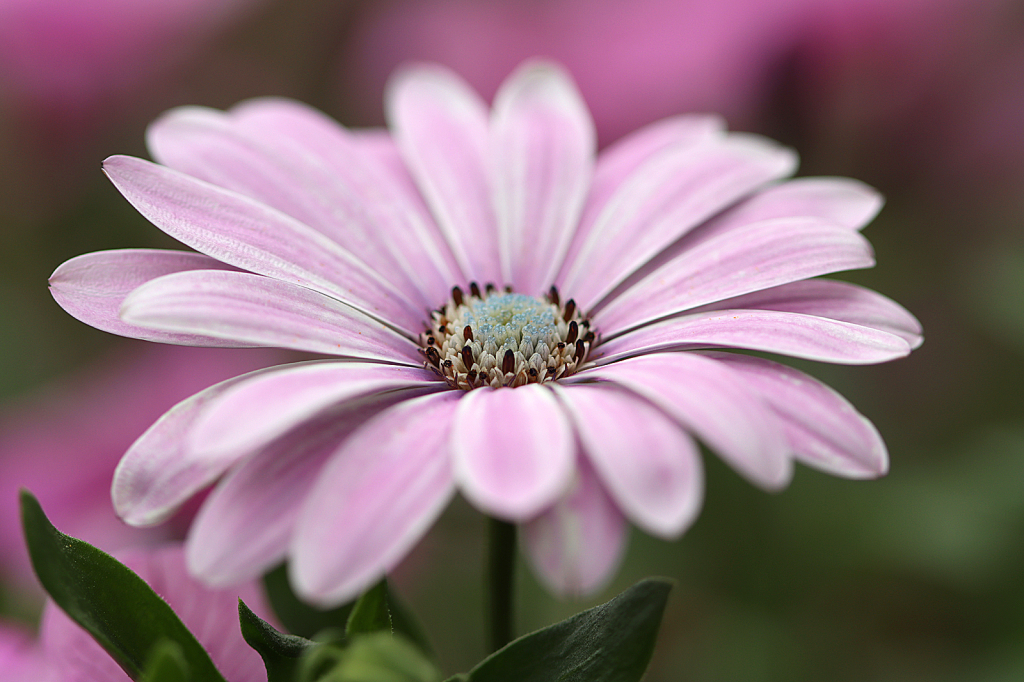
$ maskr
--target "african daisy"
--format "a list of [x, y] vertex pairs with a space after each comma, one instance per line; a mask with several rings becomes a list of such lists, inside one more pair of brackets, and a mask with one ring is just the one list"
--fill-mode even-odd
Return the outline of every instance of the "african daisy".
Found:
[[876, 363], [904, 356], [921, 341], [919, 324], [905, 309], [871, 290], [817, 276], [874, 265], [870, 246], [858, 231], [882, 205], [876, 192], [850, 179], [812, 178], [785, 181], [798, 164], [793, 152], [761, 137], [728, 133], [714, 116], [680, 116], [646, 127], [596, 155], [592, 120], [570, 77], [555, 64], [524, 64], [503, 84], [490, 108], [456, 75], [437, 66], [410, 66], [393, 77], [386, 98], [390, 132], [349, 130], [293, 101], [259, 98], [224, 112], [192, 107], [173, 110], [151, 125], [147, 143], [157, 163], [116, 155], [103, 168], [122, 194], [151, 222], [196, 251], [124, 250], [86, 254], [61, 265], [50, 280], [54, 297], [70, 314], [102, 330], [146, 340], [192, 345], [280, 347], [321, 354], [330, 359], [272, 367], [218, 384], [175, 406], [133, 445], [116, 470], [112, 494], [117, 512], [134, 526], [158, 523], [193, 494], [216, 482], [191, 528], [186, 551], [191, 572], [215, 586], [250, 578], [288, 558], [296, 590], [316, 604], [337, 604], [355, 596], [404, 558], [458, 491], [485, 514], [523, 526], [523, 545], [542, 580], [559, 593], [583, 593], [597, 589], [619, 564], [629, 521], [657, 537], [676, 538], [692, 523], [702, 503], [701, 441], [761, 488], [785, 487], [794, 459], [843, 477], [874, 477], [887, 471], [887, 452], [875, 428], [838, 394], [802, 372], [736, 350], [751, 350], [835, 363]]

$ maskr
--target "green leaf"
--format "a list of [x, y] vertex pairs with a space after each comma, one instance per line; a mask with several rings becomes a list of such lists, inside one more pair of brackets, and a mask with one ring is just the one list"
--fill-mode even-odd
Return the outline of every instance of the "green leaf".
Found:
[[436, 667], [417, 647], [400, 635], [394, 636], [386, 632], [378, 631], [370, 634], [355, 635], [348, 647], [342, 650], [332, 645], [326, 645], [310, 651], [306, 662], [308, 671], [316, 670], [315, 674], [300, 675], [299, 679], [304, 682], [439, 682], [440, 674]]
[[580, 613], [566, 620], [520, 638], [491, 655], [467, 674], [451, 678], [449, 682], [601, 682], [636, 682], [641, 679], [650, 660], [671, 584], [665, 579], [648, 579], [638, 583], [605, 604]]
[[[52, 526], [35, 498], [26, 490], [21, 492], [22, 523], [33, 567], [41, 583], [54, 601], [73, 620], [85, 629], [105, 649], [133, 680], [140, 679], [152, 650], [165, 638], [177, 646], [193, 682], [224, 682], [207, 653], [166, 603], [137, 575], [115, 559], [85, 542], [61, 533]], [[158, 654], [162, 671], [174, 656], [166, 650]]]
[[154, 645], [149, 653], [144, 671], [139, 679], [142, 682], [189, 682], [191, 678], [188, 673], [188, 666], [180, 647], [173, 641], [163, 638]]
[[348, 620], [346, 627], [346, 637], [350, 638], [355, 635], [380, 631], [384, 631], [390, 636], [393, 632], [390, 609], [388, 603], [388, 591], [386, 579], [383, 579], [372, 588], [359, 597], [354, 606]]
[[268, 674], [268, 682], [290, 682], [294, 679], [300, 657], [310, 647], [315, 643], [302, 637], [281, 633], [251, 611], [243, 601], [239, 600], [239, 618], [242, 635], [246, 642], [259, 653], [263, 660]]
[[312, 640], [320, 631], [330, 629], [344, 632], [355, 601], [333, 609], [327, 610], [319, 609], [304, 602], [295, 595], [289, 583], [286, 564], [282, 564], [264, 576], [264, 585], [271, 605], [276, 615], [287, 631]]

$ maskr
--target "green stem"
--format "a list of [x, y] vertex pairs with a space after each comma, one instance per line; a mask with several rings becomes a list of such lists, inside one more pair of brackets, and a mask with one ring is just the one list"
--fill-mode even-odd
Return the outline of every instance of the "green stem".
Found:
[[490, 650], [495, 652], [513, 639], [513, 600], [514, 570], [516, 546], [516, 525], [490, 517], [489, 524], [488, 588], [489, 597], [490, 641]]

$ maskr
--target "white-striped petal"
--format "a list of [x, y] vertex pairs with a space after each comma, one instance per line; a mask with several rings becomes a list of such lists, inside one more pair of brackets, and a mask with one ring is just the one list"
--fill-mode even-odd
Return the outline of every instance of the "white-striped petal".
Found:
[[482, 511], [505, 520], [522, 521], [535, 516], [562, 496], [571, 482], [574, 467], [575, 449], [571, 427], [561, 407], [548, 388], [535, 384], [513, 388], [480, 388], [467, 392], [460, 402], [456, 415], [457, 425], [452, 434], [452, 450], [456, 478], [464, 495]]
[[515, 285], [517, 291], [530, 295], [540, 294], [550, 287], [576, 228], [590, 184], [596, 144], [593, 122], [580, 95], [568, 74], [552, 63], [534, 62], [522, 66], [505, 81], [495, 98], [490, 141], [490, 166], [504, 281]]

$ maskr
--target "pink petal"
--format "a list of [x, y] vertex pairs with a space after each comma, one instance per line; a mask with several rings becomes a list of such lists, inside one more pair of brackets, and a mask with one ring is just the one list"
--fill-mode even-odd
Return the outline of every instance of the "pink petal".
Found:
[[767, 489], [779, 489], [788, 484], [792, 473], [792, 466], [775, 416], [757, 391], [752, 391], [745, 379], [720, 362], [696, 353], [671, 353], [642, 356], [587, 370], [576, 375], [578, 381], [604, 379], [626, 388], [649, 400], [703, 441], [739, 472], [756, 484]]
[[[402, 204], [408, 204], [408, 208], [415, 211], [419, 217], [417, 221], [429, 226], [435, 235], [439, 246], [444, 247], [444, 256], [449, 260], [449, 273], [457, 273], [458, 269], [444, 239], [435, 223], [422, 195], [401, 154], [396, 142], [386, 128], [369, 128], [348, 131], [350, 140], [385, 176], [389, 185], [403, 197]], [[451, 280], [459, 279], [455, 274], [449, 274]], [[309, 144], [320, 143], [320, 140], [312, 139]]]
[[810, 279], [791, 283], [718, 302], [704, 309], [751, 309], [770, 310], [818, 316], [871, 328], [899, 336], [915, 349], [923, 342], [921, 325], [911, 313], [894, 301], [869, 289], [845, 282], [823, 279]]
[[336, 605], [351, 599], [370, 586], [397, 564], [427, 531], [455, 494], [449, 450], [449, 436], [460, 395], [452, 390], [400, 403], [377, 416], [354, 434], [327, 463], [303, 507], [292, 543], [292, 579], [299, 594], [317, 605]]
[[721, 238], [728, 233], [763, 221], [812, 219], [851, 230], [859, 230], [877, 214], [883, 203], [881, 195], [869, 186], [848, 178], [814, 177], [788, 180], [766, 188], [713, 218], [685, 238], [671, 245], [644, 268], [644, 274], [709, 241]]
[[182, 523], [195, 513], [188, 510], [159, 528], [140, 529], [127, 526], [116, 514], [111, 502], [111, 477], [116, 465], [135, 440], [174, 404], [213, 383], [283, 360], [284, 354], [258, 350], [204, 349], [156, 344], [119, 345], [81, 371], [64, 377], [16, 402], [7, 402], [0, 411], [0, 572], [8, 589], [30, 595], [42, 592], [29, 563], [18, 513], [18, 489], [23, 487], [35, 494], [53, 523], [64, 532], [107, 550], [162, 542], [183, 532]]
[[369, 199], [365, 208], [382, 228], [378, 237], [400, 262], [415, 268], [409, 275], [421, 290], [433, 299], [445, 299], [453, 281], [462, 281], [461, 274], [446, 240], [427, 208], [391, 137], [386, 130], [364, 130], [348, 131], [322, 112], [292, 100], [263, 98], [244, 102], [232, 108], [230, 113], [240, 126], [258, 136], [275, 138], [300, 148], [304, 155], [313, 156], [352, 186], [358, 194]]
[[130, 157], [116, 156], [104, 161], [104, 170], [121, 193], [148, 219], [171, 236], [203, 253], [240, 268], [313, 289], [347, 302], [375, 317], [387, 320], [408, 329], [419, 329], [425, 312], [412, 303], [372, 269], [324, 235], [276, 210], [242, 195], [209, 184], [168, 168]]
[[240, 455], [233, 453], [220, 457], [200, 457], [185, 445], [185, 437], [208, 404], [231, 388], [261, 375], [274, 373], [281, 370], [272, 367], [250, 373], [221, 382], [178, 403], [149, 428], [128, 450], [115, 469], [111, 493], [115, 510], [124, 521], [135, 526], [154, 525], [166, 519], [180, 504], [215, 480], [237, 460]]
[[765, 310], [722, 310], [682, 316], [645, 326], [615, 338], [601, 345], [591, 359], [601, 363], [608, 363], [625, 357], [656, 352], [702, 348], [736, 348], [775, 353], [812, 360], [842, 364], [874, 364], [902, 357], [910, 353], [911, 346], [899, 336], [871, 328], [811, 315]]
[[876, 216], [885, 201], [877, 191], [861, 182], [849, 178], [831, 177], [811, 177], [790, 180], [766, 189], [751, 197], [716, 219], [711, 226], [715, 230], [726, 230], [736, 226], [777, 218], [798, 217], [817, 217], [858, 231]]
[[450, 71], [438, 66], [416, 65], [400, 70], [391, 77], [385, 97], [386, 112], [390, 127], [405, 160], [465, 275], [482, 283], [503, 284], [499, 258], [497, 226], [487, 179], [488, 129], [488, 107], [463, 80]]
[[703, 468], [696, 445], [677, 423], [646, 401], [635, 394], [605, 385], [578, 384], [558, 391], [558, 395], [571, 415], [579, 441], [605, 487], [628, 518], [647, 532], [666, 538], [677, 538], [692, 524], [700, 510], [703, 497]]
[[239, 345], [228, 340], [191, 334], [169, 333], [128, 324], [119, 317], [121, 305], [126, 296], [137, 287], [153, 279], [172, 273], [199, 270], [234, 269], [202, 254], [180, 251], [132, 249], [93, 252], [70, 259], [57, 268], [49, 280], [51, 294], [59, 305], [76, 319], [106, 332], [144, 340], [185, 345], [228, 347]]
[[405, 198], [399, 204], [403, 206], [403, 214], [414, 211], [416, 218], [407, 218], [421, 233], [415, 241], [410, 240], [402, 248], [415, 253], [410, 254], [409, 259], [429, 256], [440, 279], [434, 283], [432, 277], [434, 270], [427, 269], [422, 273], [416, 273], [422, 289], [436, 301], [445, 300], [455, 282], [464, 285], [469, 282], [458, 265], [445, 237], [438, 226], [403, 159], [395, 141], [386, 129], [363, 129], [352, 132], [352, 140], [367, 157], [379, 167], [382, 177], [386, 178], [393, 191]]
[[[148, 128], [148, 141], [155, 158], [163, 164], [210, 183], [243, 194], [272, 207], [325, 234], [390, 281], [411, 300], [430, 308], [437, 303], [426, 299], [418, 275], [426, 275], [434, 281], [443, 279], [428, 256], [438, 248], [436, 239], [421, 245], [416, 229], [424, 227], [421, 215], [403, 203], [405, 194], [394, 189], [387, 174], [377, 167], [345, 130], [309, 108], [278, 99], [249, 101], [238, 114], [197, 107], [185, 107], [169, 111]], [[444, 289], [432, 293], [446, 296], [449, 278]]]
[[339, 413], [334, 413], [306, 422], [267, 445], [229, 473], [207, 498], [191, 526], [186, 546], [189, 571], [209, 585], [222, 586], [257, 577], [284, 559], [301, 506], [327, 459], [350, 434], [402, 395], [397, 393], [356, 403]]
[[694, 227], [767, 182], [793, 173], [798, 162], [794, 153], [763, 138], [734, 134], [721, 139], [712, 138], [703, 144], [674, 146], [654, 155], [624, 180], [596, 220], [574, 261], [569, 265], [562, 285], [585, 309], [596, 303], [629, 275]]
[[888, 468], [888, 457], [885, 445], [874, 426], [840, 395], [815, 379], [792, 368], [759, 358], [730, 353], [708, 353], [714, 358], [742, 376], [749, 385], [758, 392], [777, 414], [790, 447], [797, 459], [811, 466], [832, 474], [852, 478], [872, 478], [886, 474]]
[[704, 241], [650, 272], [626, 288], [595, 313], [595, 321], [606, 337], [688, 309], [766, 288], [837, 271], [868, 267], [874, 264], [871, 247], [859, 233], [812, 217], [768, 220], [738, 228]]
[[192, 333], [245, 345], [286, 348], [311, 352], [404, 363], [421, 367], [422, 357], [412, 341], [351, 307], [315, 291], [270, 278], [241, 272], [199, 271], [172, 274], [148, 282], [131, 293], [123, 302], [121, 316], [126, 322], [171, 333]]
[[590, 115], [570, 76], [556, 65], [544, 62], [531, 62], [521, 67], [506, 80], [495, 97], [491, 134], [491, 174], [498, 225], [504, 282], [515, 283], [517, 291], [531, 295], [541, 294], [550, 287], [575, 229], [589, 188], [595, 153], [596, 140]]
[[628, 532], [624, 517], [602, 486], [592, 468], [585, 458], [578, 458], [575, 481], [567, 494], [554, 505], [537, 517], [522, 526], [522, 544], [526, 554], [541, 581], [554, 593], [578, 597], [598, 591], [610, 578], [620, 563], [625, 550]]
[[188, 447], [206, 458], [238, 457], [261, 448], [299, 425], [351, 400], [387, 391], [407, 388], [436, 389], [445, 387], [434, 375], [424, 369], [372, 363], [337, 361], [294, 363], [253, 380], [242, 383], [223, 393], [204, 412], [187, 435]]
[[566, 267], [574, 262], [578, 253], [608, 201], [635, 170], [665, 149], [693, 145], [724, 135], [725, 123], [719, 117], [702, 115], [679, 115], [653, 123], [634, 132], [605, 149], [598, 157], [590, 189], [580, 222], [564, 260], [558, 282], [562, 284]]
[[452, 437], [452, 449], [456, 478], [463, 493], [472, 503], [486, 513], [510, 521], [522, 521], [533, 517], [561, 497], [570, 483], [574, 468], [575, 449], [571, 427], [561, 407], [547, 388], [536, 383], [514, 388], [491, 389], [482, 388], [467, 392], [460, 402]]

